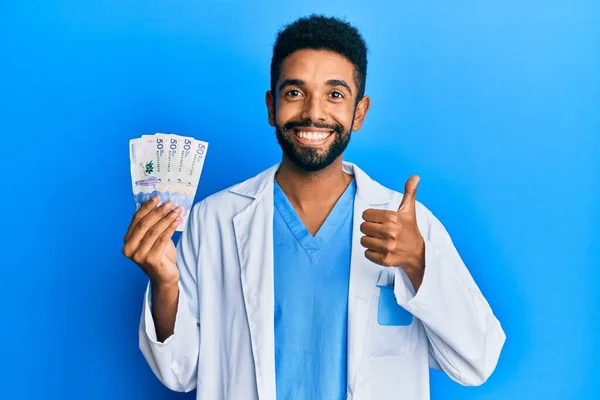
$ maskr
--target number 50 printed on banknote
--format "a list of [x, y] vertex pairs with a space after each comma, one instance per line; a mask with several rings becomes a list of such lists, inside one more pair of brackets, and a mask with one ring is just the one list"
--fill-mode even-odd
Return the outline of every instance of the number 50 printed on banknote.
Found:
[[208, 148], [208, 143], [194, 138], [172, 134], [157, 133], [152, 135], [143, 135], [139, 138], [131, 139], [129, 143], [131, 178], [136, 210], [143, 204], [156, 195], [159, 195], [161, 199], [160, 204], [170, 200], [177, 206], [183, 207], [181, 222], [176, 231], [185, 230], [204, 164]]

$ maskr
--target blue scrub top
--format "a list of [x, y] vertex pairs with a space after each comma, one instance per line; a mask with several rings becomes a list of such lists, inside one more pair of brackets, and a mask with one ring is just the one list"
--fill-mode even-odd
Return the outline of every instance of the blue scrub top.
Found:
[[276, 181], [274, 187], [274, 270], [276, 391], [278, 400], [315, 399], [344, 399], [346, 394], [348, 293], [350, 266], [354, 201], [356, 187], [354, 178], [337, 202], [325, 221], [314, 237], [308, 231], [283, 191]]

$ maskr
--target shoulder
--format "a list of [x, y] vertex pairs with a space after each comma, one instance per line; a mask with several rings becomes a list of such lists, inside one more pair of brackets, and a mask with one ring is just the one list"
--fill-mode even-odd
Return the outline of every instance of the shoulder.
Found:
[[206, 197], [195, 204], [190, 212], [191, 216], [196, 219], [203, 220], [211, 218], [219, 219], [226, 218], [231, 218], [252, 201], [250, 199], [232, 192], [231, 190], [235, 185], [229, 187], [214, 193]]
[[269, 187], [268, 183], [273, 177], [277, 165], [260, 172], [257, 174], [223, 189], [211, 194], [194, 205], [191, 212], [194, 217], [202, 219], [215, 217], [218, 219], [231, 218], [254, 201], [256, 197], [260, 196], [265, 188]]

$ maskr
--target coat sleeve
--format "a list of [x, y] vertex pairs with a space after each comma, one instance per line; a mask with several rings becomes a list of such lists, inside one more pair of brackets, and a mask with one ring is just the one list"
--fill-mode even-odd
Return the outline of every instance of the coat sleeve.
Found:
[[425, 269], [423, 281], [416, 294], [402, 268], [396, 268], [394, 290], [397, 302], [422, 322], [429, 341], [431, 367], [443, 370], [451, 379], [465, 386], [475, 386], [483, 384], [495, 370], [506, 337], [501, 325], [459, 255], [447, 231], [438, 219], [425, 209], [429, 222], [429, 233], [424, 235], [425, 245]]
[[197, 203], [190, 213], [187, 227], [183, 232], [177, 246], [176, 263], [180, 273], [178, 304], [174, 329], [174, 333], [163, 342], [157, 341], [155, 326], [151, 311], [152, 303], [152, 292], [150, 283], [148, 283], [143, 304], [143, 308], [139, 326], [139, 345], [142, 353], [156, 377], [169, 389], [180, 392], [188, 392], [196, 388], [199, 347], [199, 326], [197, 284], [197, 265], [199, 242]]

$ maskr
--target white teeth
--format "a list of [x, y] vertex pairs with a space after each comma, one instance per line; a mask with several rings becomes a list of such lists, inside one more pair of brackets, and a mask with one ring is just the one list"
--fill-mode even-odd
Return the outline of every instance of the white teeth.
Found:
[[326, 138], [330, 135], [330, 133], [316, 132], [298, 132], [298, 136], [304, 139], [312, 140], [317, 141], [322, 140]]

